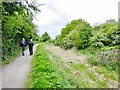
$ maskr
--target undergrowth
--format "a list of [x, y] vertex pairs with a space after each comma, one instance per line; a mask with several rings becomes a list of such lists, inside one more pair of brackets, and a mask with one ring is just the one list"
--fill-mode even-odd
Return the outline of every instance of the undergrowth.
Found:
[[[46, 44], [42, 43], [37, 47], [37, 50], [34, 55], [33, 61], [31, 63], [32, 69], [29, 75], [28, 83], [27, 83], [26, 87], [29, 88], [56, 88], [54, 89], [63, 88], [93, 88], [91, 87], [98, 88], [104, 88], [113, 87], [117, 87], [117, 79], [118, 81], [117, 72], [114, 70], [109, 70], [104, 66], [98, 65], [100, 64], [88, 64], [91, 62], [92, 63], [94, 63], [91, 61], [89, 61], [89, 62], [87, 65], [85, 64], [78, 64], [66, 62], [65, 62], [59, 57], [54, 55], [56, 54], [52, 53], [51, 53], [45, 49], [45, 45]], [[94, 55], [92, 54], [88, 54], [88, 56]], [[93, 61], [95, 62], [97, 61]], [[114, 84], [116, 85], [113, 85]]]
[[12, 62], [15, 58], [19, 56], [21, 52], [21, 48], [19, 48], [14, 52], [13, 52], [11, 56], [2, 56], [1, 58], [2, 62], [2, 66], [3, 66]]
[[[120, 64], [120, 62], [117, 61], [118, 57], [116, 55], [116, 59], [115, 62], [109, 64], [107, 63], [102, 62], [104, 63], [100, 62], [98, 62], [97, 59], [97, 53], [106, 52], [112, 50], [110, 51], [114, 50], [118, 50], [118, 46], [110, 47], [107, 46], [99, 49], [96, 49], [92, 47], [87, 48], [82, 50], [75, 50], [75, 52], [86, 55], [87, 57], [88, 55], [88, 62], [93, 66], [100, 66], [105, 68], [110, 71], [113, 70], [114, 71], [118, 71]], [[102, 60], [100, 61], [104, 61], [106, 60]], [[101, 58], [100, 56], [99, 58]]]

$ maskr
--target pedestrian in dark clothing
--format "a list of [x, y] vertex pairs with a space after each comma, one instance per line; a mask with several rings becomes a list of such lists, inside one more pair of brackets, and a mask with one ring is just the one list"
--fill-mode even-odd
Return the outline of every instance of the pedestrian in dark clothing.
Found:
[[22, 54], [24, 57], [25, 53], [25, 49], [27, 44], [26, 43], [25, 39], [23, 38], [20, 43], [20, 45], [22, 48]]
[[32, 40], [31, 38], [28, 44], [29, 46], [29, 51], [30, 55], [33, 55], [33, 50], [34, 42], [33, 44]]

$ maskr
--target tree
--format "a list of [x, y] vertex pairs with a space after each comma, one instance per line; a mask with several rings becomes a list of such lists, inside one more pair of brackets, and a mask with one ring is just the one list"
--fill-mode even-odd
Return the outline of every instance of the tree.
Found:
[[35, 31], [35, 27], [33, 23], [32, 24], [33, 16], [33, 11], [39, 11], [37, 7], [37, 6], [32, 3], [29, 3], [26, 1], [23, 2], [25, 3], [21, 2], [2, 2], [2, 53], [4, 57], [9, 57], [15, 55], [15, 53], [19, 48], [18, 49], [19, 45], [20, 39], [24, 37], [28, 42], [29, 38], [34, 36]]
[[59, 45], [64, 48], [65, 46], [65, 49], [69, 48], [69, 49], [73, 47], [74, 46], [78, 49], [82, 49], [87, 47], [88, 45], [89, 47], [90, 37], [92, 35], [91, 32], [92, 28], [89, 23], [88, 23], [82, 19], [77, 19], [79, 20], [74, 20], [70, 22], [70, 23], [66, 25], [66, 27], [62, 29], [61, 34], [62, 35], [58, 35], [60, 36], [56, 38], [55, 43], [56, 45], [60, 44]]
[[45, 42], [50, 40], [50, 37], [48, 33], [46, 31], [42, 36], [43, 42]]

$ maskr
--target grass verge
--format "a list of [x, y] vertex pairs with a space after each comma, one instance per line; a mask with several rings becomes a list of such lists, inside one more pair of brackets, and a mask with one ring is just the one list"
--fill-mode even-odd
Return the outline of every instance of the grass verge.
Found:
[[29, 79], [27, 84], [26, 87], [31, 88], [64, 88], [71, 87], [71, 86], [69, 82], [65, 77], [64, 71], [60, 70], [49, 58], [47, 54], [47, 52], [44, 47], [46, 45], [44, 44], [40, 44], [37, 48], [37, 50], [34, 56], [33, 60], [31, 64], [32, 64], [32, 69], [29, 75]]

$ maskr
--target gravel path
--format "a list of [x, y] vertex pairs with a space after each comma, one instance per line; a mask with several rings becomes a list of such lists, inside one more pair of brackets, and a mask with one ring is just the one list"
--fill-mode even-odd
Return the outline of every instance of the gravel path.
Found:
[[[16, 57], [16, 60], [15, 60], [9, 64], [3, 67], [1, 71], [0, 69], [0, 74], [2, 70], [2, 88], [24, 88], [25, 86], [25, 84], [28, 78], [28, 74], [31, 68], [30, 63], [32, 59], [33, 56], [31, 56], [29, 55], [29, 51], [27, 50], [26, 49], [25, 56], [20, 55], [17, 59]], [[33, 51], [34, 49], [34, 53], [35, 52], [37, 44], [36, 46], [35, 44]]]

